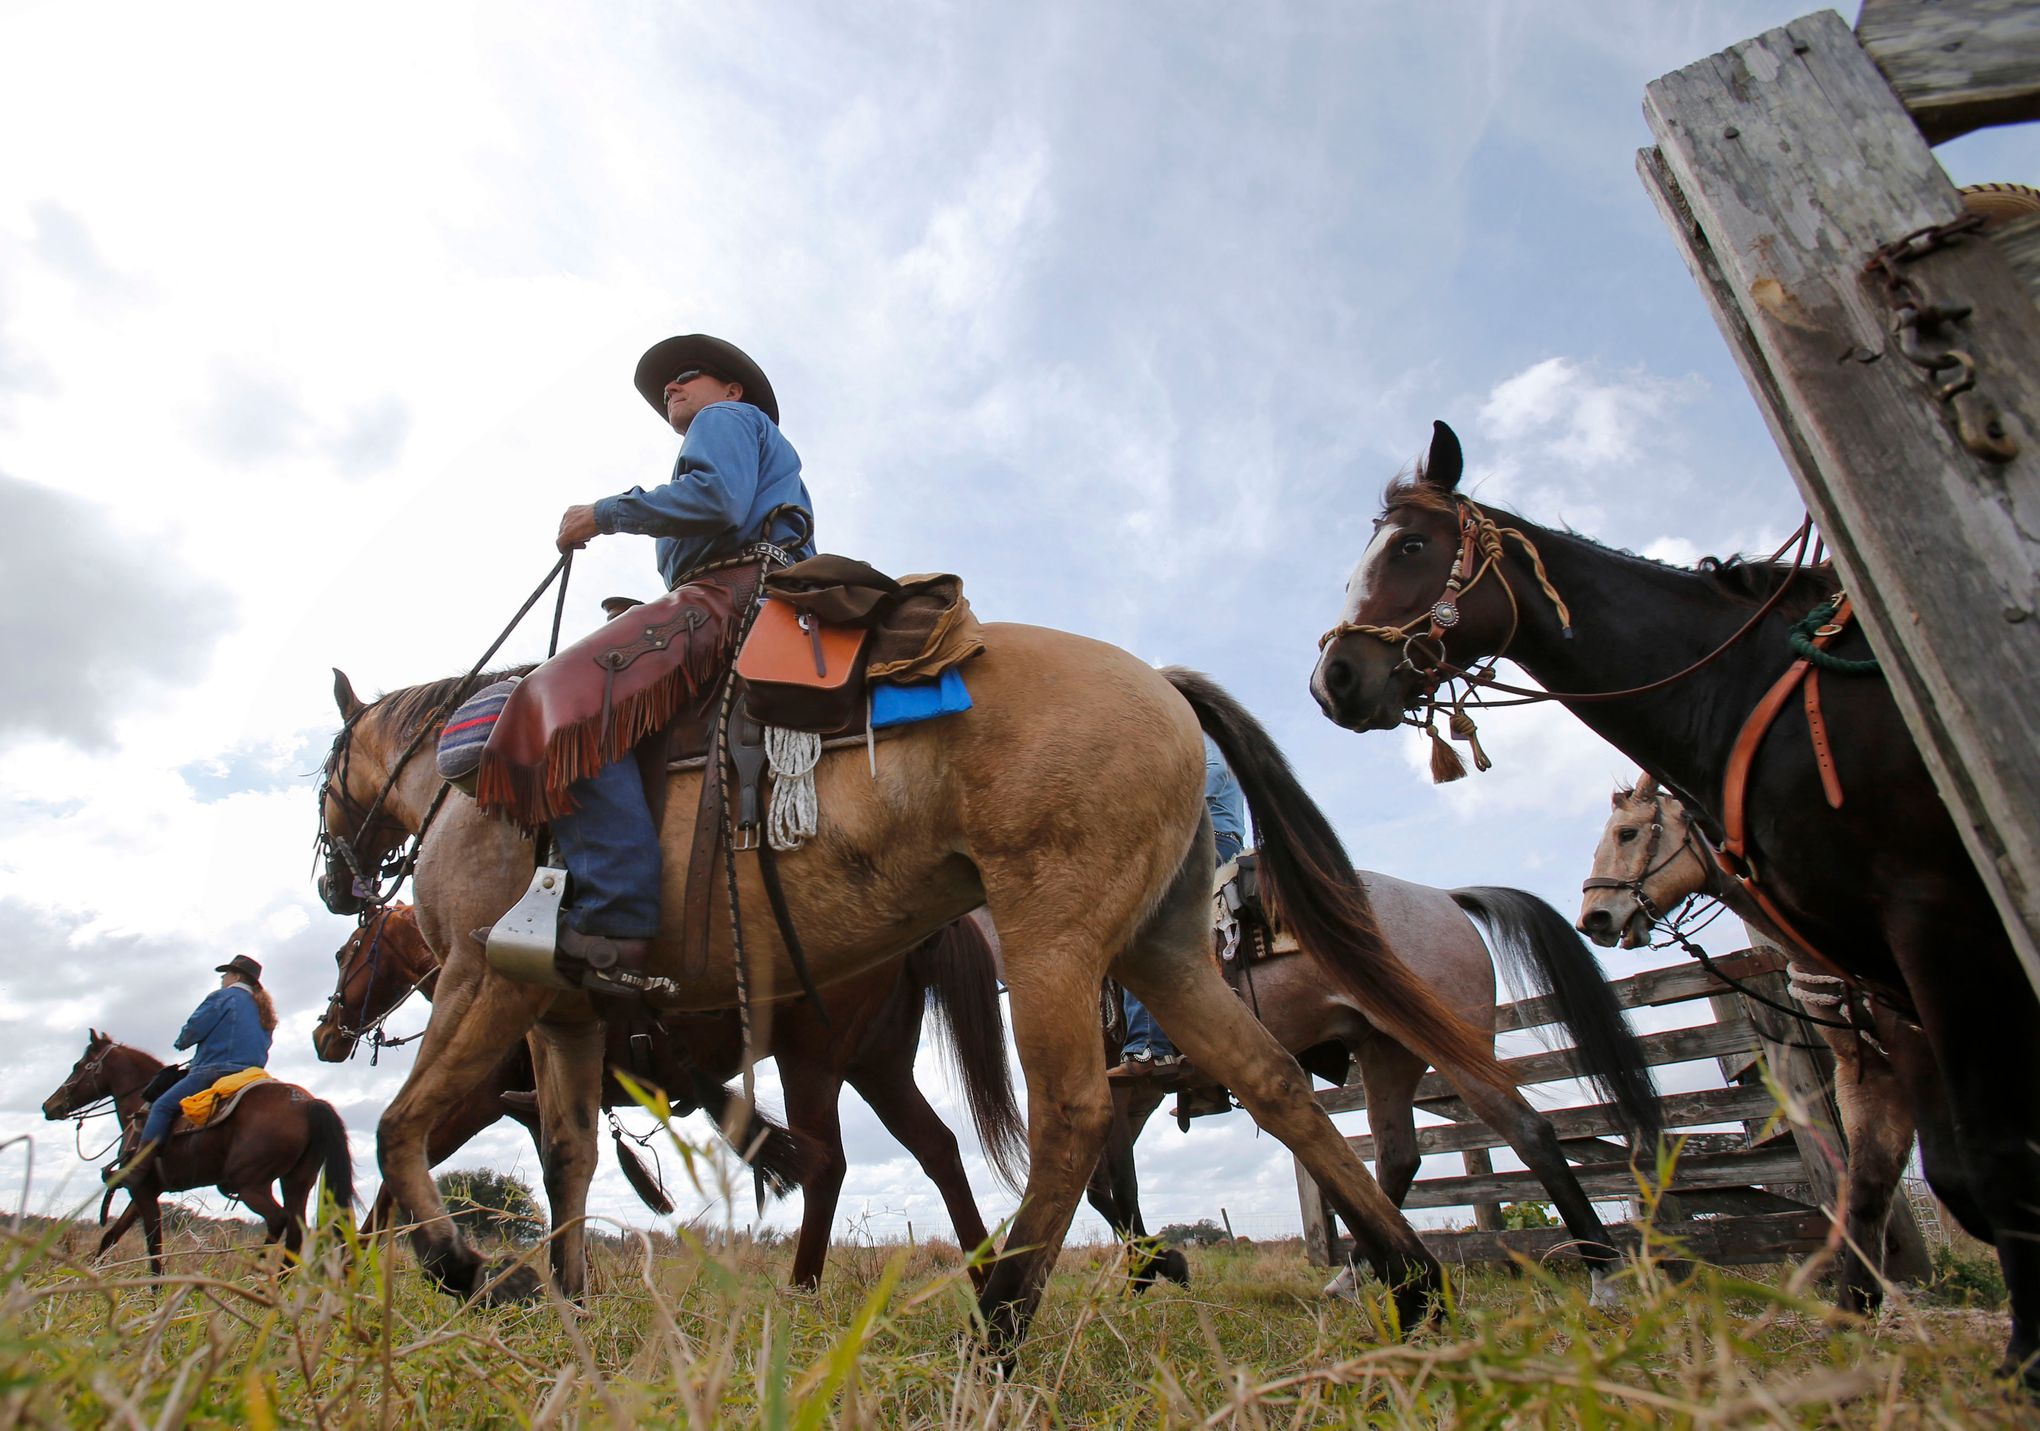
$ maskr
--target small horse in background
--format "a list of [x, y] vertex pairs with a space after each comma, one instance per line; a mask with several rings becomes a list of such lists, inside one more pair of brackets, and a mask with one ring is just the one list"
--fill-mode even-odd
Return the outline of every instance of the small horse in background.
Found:
[[[925, 1014], [934, 1012], [989, 1163], [1003, 1179], [1016, 1185], [1024, 1169], [1025, 1131], [1011, 1085], [993, 950], [983, 915], [960, 919], [898, 959], [825, 991], [821, 1008], [796, 1000], [775, 1009], [767, 1052], [779, 1066], [792, 1136], [755, 1113], [751, 1136], [733, 1141], [741, 1154], [769, 1128], [752, 1161], [776, 1190], [803, 1189], [803, 1213], [790, 1279], [794, 1286], [819, 1285], [847, 1163], [837, 1109], [844, 1082], [857, 1090], [896, 1139], [913, 1155], [942, 1197], [961, 1247], [968, 1251], [988, 1240], [954, 1137], [913, 1079]], [[323, 1061], [344, 1061], [414, 990], [431, 999], [440, 967], [410, 906], [396, 903], [363, 924], [337, 952], [338, 983], [313, 1040]], [[662, 1018], [640, 1078], [665, 1090], [678, 1109], [697, 1105], [722, 1127], [736, 1095], [718, 1080], [740, 1071], [743, 1032], [735, 1011]], [[427, 1156], [435, 1166], [509, 1112], [502, 1095], [536, 1088], [533, 1054], [520, 1044], [432, 1129]], [[630, 1099], [612, 1076], [604, 1082], [603, 1107], [631, 1107]], [[394, 1190], [384, 1188], [373, 1215], [378, 1224], [390, 1207]], [[528, 1124], [542, 1156], [545, 1147], [534, 1117]], [[981, 1289], [986, 1272], [975, 1266], [969, 1273]]]
[[[263, 1218], [268, 1243], [281, 1242], [292, 1255], [301, 1250], [308, 1199], [321, 1174], [336, 1207], [351, 1212], [354, 1199], [352, 1164], [345, 1127], [336, 1110], [293, 1085], [268, 1079], [248, 1087], [229, 1116], [215, 1119], [196, 1131], [174, 1133], [122, 1186], [130, 1193], [128, 1208], [103, 1235], [98, 1250], [102, 1254], [114, 1246], [139, 1217], [143, 1224], [152, 1272], [163, 1273], [160, 1195], [213, 1185]], [[110, 1102], [124, 1131], [137, 1129], [148, 1107], [143, 1092], [166, 1066], [153, 1056], [92, 1029], [86, 1049], [59, 1088], [42, 1103], [46, 1120], [55, 1121], [88, 1113], [95, 1105]]]
[[[1682, 803], [1646, 774], [1630, 790], [1618, 789], [1586, 883], [1578, 928], [1603, 947], [1648, 947], [1653, 932], [1681, 902], [1695, 895], [1718, 900], [1778, 947], [1792, 968], [1792, 991], [1821, 1022], [1814, 1025], [1836, 1059], [1835, 1093], [1847, 1149], [1844, 1233], [1838, 1300], [1843, 1309], [1868, 1314], [1883, 1303], [1888, 1220], [1914, 1142], [1915, 1124], [1884, 1040], [1919, 1041], [1919, 1030], [1874, 1004], [1839, 992], [1840, 980], [1824, 972], [1774, 929], [1709, 856]], [[1832, 1026], [1839, 1010], [1856, 1028]]]
[[[1496, 959], [1525, 996], [1552, 996], [1559, 1008], [1558, 1024], [1579, 1052], [1584, 1076], [1617, 1111], [1631, 1144], [1648, 1166], [1661, 1131], [1654, 1082], [1632, 1031], [1592, 955], [1557, 910], [1527, 891], [1496, 887], [1443, 890], [1360, 869], [1355, 873], [1367, 893], [1384, 943], [1442, 1002], [1493, 1042], [1497, 1012]], [[1419, 1170], [1420, 1156], [1414, 1112], [1417, 1087], [1431, 1063], [1368, 1019], [1364, 1011], [1279, 933], [1266, 955], [1239, 973], [1240, 992], [1259, 1021], [1307, 1072], [1337, 1087], [1346, 1084], [1356, 1066], [1366, 1088], [1368, 1121], [1376, 1146], [1376, 1176], [1384, 1193], [1400, 1208]], [[1116, 1091], [1118, 1117], [1088, 1192], [1090, 1204], [1124, 1239], [1144, 1236], [1134, 1166], [1134, 1143], [1166, 1093], [1165, 1080], [1151, 1077], [1130, 1082]], [[1496, 1127], [1558, 1199], [1585, 1198], [1565, 1158], [1541, 1155], [1552, 1135], [1548, 1118], [1519, 1100]], [[1158, 1258], [1137, 1257], [1131, 1267], [1135, 1288], [1146, 1287], [1156, 1274], [1187, 1281], [1181, 1257], [1172, 1250]], [[1214, 1093], [1202, 1083], [1182, 1090], [1183, 1098]]]

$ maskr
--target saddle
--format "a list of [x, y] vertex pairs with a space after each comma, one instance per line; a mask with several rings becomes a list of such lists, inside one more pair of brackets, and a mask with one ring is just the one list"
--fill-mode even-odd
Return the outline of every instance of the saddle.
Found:
[[[703, 771], [680, 920], [683, 980], [706, 971], [717, 871], [727, 872], [735, 852], [757, 850], [765, 890], [804, 990], [815, 997], [764, 828], [765, 729], [768, 725], [821, 736], [861, 733], [868, 739], [868, 680], [933, 681], [984, 647], [954, 576], [911, 577], [899, 583], [860, 562], [830, 555], [770, 570], [774, 548], [761, 548], [701, 574], [653, 602], [605, 601], [609, 623], [527, 676], [505, 696], [481, 757], [475, 796], [484, 808], [530, 830], [572, 809], [571, 783], [629, 755], [636, 759], [654, 821], [662, 822], [670, 771], [698, 764]], [[514, 977], [562, 983], [552, 948], [560, 892], [557, 871], [540, 869], [527, 896], [488, 936], [491, 963]], [[740, 942], [743, 921], [731, 911]]]
[[250, 1089], [261, 1083], [276, 1081], [264, 1068], [249, 1068], [220, 1078], [211, 1086], [180, 1100], [180, 1116], [173, 1128], [172, 1133], [199, 1130], [225, 1121]]

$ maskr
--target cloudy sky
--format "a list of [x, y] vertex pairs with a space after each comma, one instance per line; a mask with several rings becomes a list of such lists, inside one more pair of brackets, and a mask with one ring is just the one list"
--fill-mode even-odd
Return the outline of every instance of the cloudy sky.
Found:
[[[1799, 3], [1319, 5], [526, 5], [69, 5], [13, 0], [0, 21], [0, 707], [0, 1135], [29, 1129], [93, 1024], [160, 1053], [230, 953], [261, 958], [285, 1015], [274, 1067], [340, 1106], [369, 1172], [375, 1118], [409, 1064], [320, 1066], [308, 1043], [347, 925], [318, 906], [309, 879], [313, 772], [334, 731], [329, 666], [368, 692], [463, 670], [549, 564], [560, 509], [665, 475], [676, 444], [628, 384], [638, 352], [667, 333], [705, 329], [737, 340], [771, 372], [818, 506], [821, 543], [892, 569], [962, 572], [980, 616], [1060, 626], [1214, 673], [1267, 721], [1364, 865], [1436, 884], [1516, 883], [1570, 911], [1622, 759], [1551, 709], [1486, 722], [1493, 774], [1437, 791], [1415, 738], [1341, 733], [1316, 714], [1304, 683], [1386, 478], [1420, 452], [1434, 416], [1455, 422], [1482, 494], [1651, 554], [1681, 559], [1770, 545], [1799, 511], [1764, 427], [1633, 171], [1647, 81], [1794, 16]], [[1230, 1213], [1244, 1232], [1295, 1226], [1288, 1158], [1237, 1116], [1142, 1144], [1150, 1223]], [[840, 1214], [883, 1234], [945, 1225], [932, 1191], [852, 1094], [844, 1107], [852, 1164]], [[600, 595], [656, 590], [649, 541], [611, 538], [578, 563], [570, 622], [593, 625]], [[1956, 180], [2035, 179], [2031, 141], [2000, 132], [1942, 149]], [[93, 1181], [61, 1128], [46, 1130], [31, 1202], [71, 1206]], [[459, 1161], [537, 1170], [522, 1134], [495, 1133]], [[643, 1216], [606, 1165], [595, 1209]], [[981, 1176], [988, 1214], [1012, 1202]], [[536, 622], [510, 654], [543, 648]]]

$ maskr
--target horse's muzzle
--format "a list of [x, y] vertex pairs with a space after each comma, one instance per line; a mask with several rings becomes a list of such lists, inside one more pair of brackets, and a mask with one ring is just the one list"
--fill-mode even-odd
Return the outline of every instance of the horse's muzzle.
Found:
[[343, 875], [336, 875], [331, 869], [317, 877], [316, 888], [320, 899], [329, 912], [341, 916], [356, 916], [366, 907], [367, 901], [357, 890], [353, 878]]

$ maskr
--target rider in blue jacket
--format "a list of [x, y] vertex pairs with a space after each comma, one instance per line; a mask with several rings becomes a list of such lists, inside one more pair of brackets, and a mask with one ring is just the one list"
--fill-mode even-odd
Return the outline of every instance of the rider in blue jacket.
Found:
[[208, 996], [189, 1017], [174, 1043], [177, 1050], [193, 1049], [189, 1072], [153, 1101], [135, 1153], [117, 1171], [131, 1174], [168, 1136], [183, 1098], [206, 1089], [221, 1078], [251, 1068], [266, 1067], [277, 1019], [269, 994], [261, 988], [261, 964], [247, 955], [238, 955], [215, 970], [222, 975], [220, 988]]
[[[597, 535], [630, 534], [656, 537], [656, 566], [670, 591], [697, 569], [767, 542], [795, 561], [814, 555], [812, 506], [796, 450], [779, 431], [777, 399], [763, 370], [732, 343], [694, 333], [664, 340], [643, 354], [633, 379], [639, 393], [684, 440], [670, 481], [650, 490], [638, 488], [566, 509], [555, 540], [562, 551], [580, 548]], [[625, 969], [641, 968], [649, 941], [658, 937], [661, 919], [661, 850], [636, 763], [627, 757], [570, 786], [576, 809], [552, 821], [553, 836], [572, 878], [564, 910], [560, 946], [576, 956], [604, 949]], [[591, 974], [590, 988], [628, 993]]]

